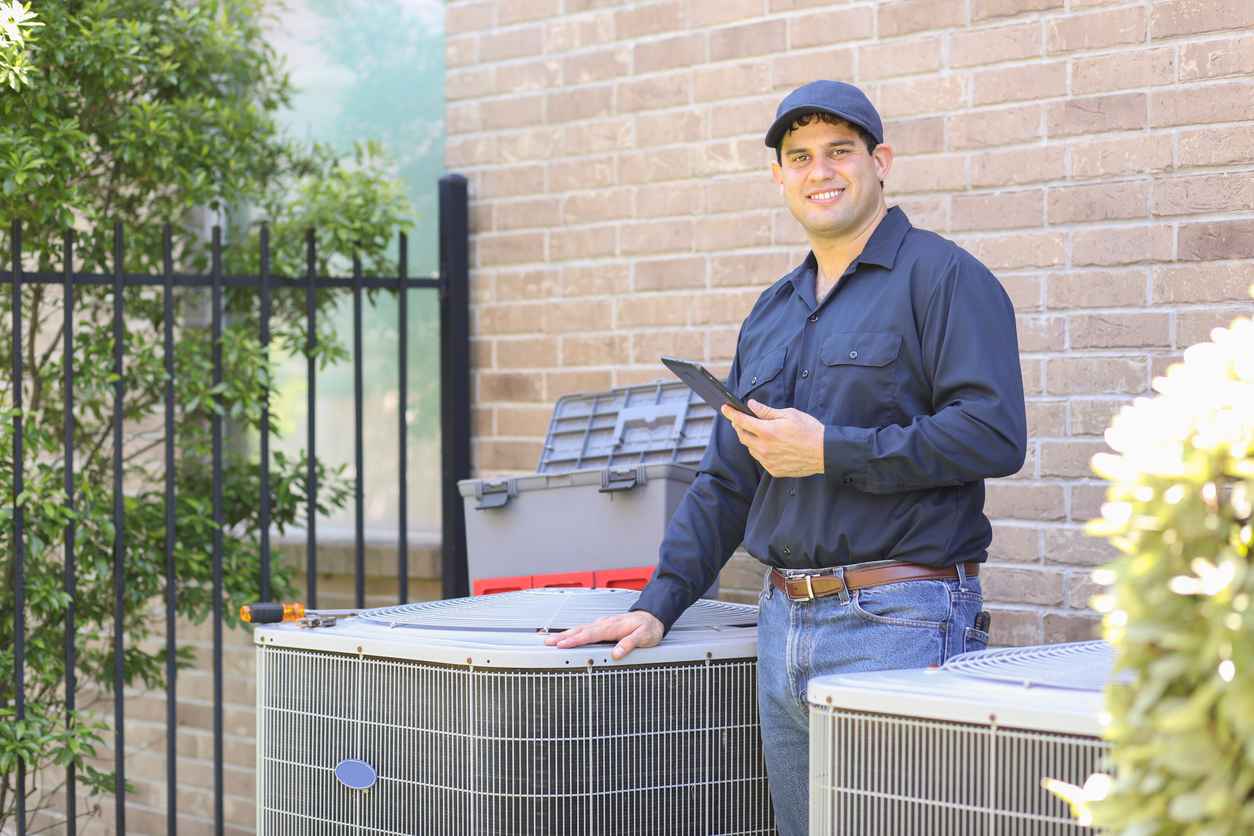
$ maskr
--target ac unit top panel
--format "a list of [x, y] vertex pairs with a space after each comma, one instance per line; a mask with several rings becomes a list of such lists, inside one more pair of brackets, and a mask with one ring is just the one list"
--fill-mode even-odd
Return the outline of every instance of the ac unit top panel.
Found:
[[333, 626], [306, 629], [294, 624], [258, 626], [253, 641], [262, 646], [286, 647], [467, 666], [565, 670], [587, 666], [646, 665], [714, 659], [756, 658], [756, 606], [701, 600], [685, 611], [658, 647], [638, 649], [619, 662], [610, 657], [612, 644], [598, 644], [566, 650], [545, 646], [544, 639], [549, 634], [608, 615], [625, 612], [640, 594], [635, 590], [541, 589], [429, 602], [363, 611], [359, 616], [339, 620]]

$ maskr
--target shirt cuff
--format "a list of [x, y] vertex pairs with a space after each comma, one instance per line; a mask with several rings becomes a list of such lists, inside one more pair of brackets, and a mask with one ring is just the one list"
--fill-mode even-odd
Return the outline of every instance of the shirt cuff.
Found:
[[875, 430], [871, 428], [826, 425], [824, 429], [824, 472], [829, 481], [840, 486], [857, 488], [862, 484], [872, 452]]
[[661, 621], [665, 633], [669, 632], [673, 624], [692, 602], [688, 601], [685, 591], [677, 585], [660, 578], [656, 578], [647, 585], [629, 611], [643, 610], [653, 615]]

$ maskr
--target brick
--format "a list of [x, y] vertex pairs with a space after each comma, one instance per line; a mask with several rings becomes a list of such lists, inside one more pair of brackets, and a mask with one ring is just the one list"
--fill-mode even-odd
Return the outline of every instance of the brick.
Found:
[[647, 73], [665, 70], [695, 66], [705, 63], [707, 50], [705, 34], [686, 34], [657, 40], [652, 40], [635, 44], [634, 49], [634, 68], [637, 73]]
[[1063, 179], [1066, 175], [1065, 149], [1057, 145], [1044, 146], [1006, 151], [992, 151], [975, 155], [972, 160], [971, 171], [971, 184], [973, 188], [984, 188], [1019, 185]]
[[545, 54], [567, 52], [591, 46], [606, 44], [614, 40], [614, 18], [612, 12], [601, 12], [592, 15], [575, 17], [561, 17], [546, 23], [543, 40]]
[[611, 301], [587, 300], [570, 301], [549, 303], [546, 313], [546, 332], [554, 334], [597, 332], [611, 330], [613, 318], [613, 309]]
[[473, 67], [465, 70], [446, 73], [445, 78], [445, 95], [447, 100], [452, 101], [480, 97], [489, 95], [495, 91], [495, 66]]
[[478, 383], [478, 401], [489, 401], [534, 402], [543, 400], [543, 392], [542, 379], [534, 374], [511, 372], [482, 372], [477, 375]]
[[786, 253], [772, 252], [770, 253], [736, 253], [712, 256], [710, 260], [710, 284], [715, 287], [765, 287], [787, 273], [795, 266]]
[[603, 85], [598, 87], [549, 93], [545, 103], [546, 118], [551, 125], [612, 115], [615, 111], [617, 85]]
[[694, 28], [712, 26], [740, 21], [762, 15], [763, 9], [762, 0], [689, 0], [687, 7], [687, 25]]
[[955, 155], [931, 155], [924, 157], [905, 157], [894, 160], [893, 168], [886, 181], [886, 188], [894, 194], [907, 194], [923, 192], [942, 191], [947, 192], [966, 188], [966, 162], [962, 157]]
[[1071, 59], [1071, 94], [1079, 96], [1092, 94], [1170, 84], [1174, 83], [1176, 74], [1175, 50], [1172, 46], [1152, 49], [1134, 50], [1099, 56]]
[[1155, 179], [1153, 186], [1152, 207], [1155, 216], [1248, 211], [1254, 209], [1254, 172], [1235, 172], [1222, 174]]
[[1152, 37], [1157, 38], [1197, 34], [1214, 31], [1247, 29], [1254, 26], [1254, 7], [1246, 0], [1172, 0], [1172, 2], [1156, 2], [1152, 8], [1150, 29]]
[[998, 524], [992, 526], [992, 541], [988, 549], [989, 560], [1025, 563], [1036, 563], [1040, 561], [1041, 549], [1041, 541], [1040, 530], [1034, 527], [1015, 525]]
[[612, 224], [598, 226], [576, 227], [552, 229], [549, 234], [549, 255], [552, 260], [558, 261], [593, 258], [615, 254], [618, 243], [617, 227]]
[[1033, 58], [1043, 54], [1042, 24], [1035, 22], [968, 31], [953, 32], [950, 36], [950, 65], [957, 68]]
[[737, 290], [702, 294], [696, 298], [692, 311], [692, 324], [697, 325], [724, 324], [737, 324], [741, 323], [761, 294], [761, 290], [756, 288], [748, 290]]
[[980, 581], [986, 599], [999, 602], [1056, 605], [1062, 603], [1062, 588], [1061, 577], [1057, 572], [987, 565], [982, 568]]
[[955, 149], [983, 148], [1037, 141], [1042, 135], [1041, 107], [1036, 105], [993, 110], [966, 112], [947, 118], [947, 131], [951, 147]]
[[557, 15], [562, 9], [562, 0], [510, 0], [498, 4], [497, 17], [497, 24], [500, 25], [537, 20]]
[[624, 81], [618, 85], [619, 99], [619, 109], [624, 112], [661, 109], [689, 103], [691, 78], [688, 71]]
[[524, 161], [549, 159], [561, 145], [562, 128], [554, 126], [536, 126], [507, 134], [482, 138], [485, 144], [490, 143], [489, 150], [485, 153], [484, 158], [492, 158], [499, 154], [499, 160], [511, 163]]
[[614, 22], [616, 37], [621, 40], [633, 39], [645, 36], [677, 31], [683, 28], [683, 8], [679, 0], [666, 0], [666, 1], [633, 6], [616, 12], [614, 18]]
[[822, 6], [827, 6], [831, 5], [831, 0], [769, 0], [769, 11], [773, 13], [783, 11], [791, 11]]
[[1150, 185], [1148, 181], [1126, 181], [1122, 182], [1055, 188], [1051, 188], [1047, 195], [1048, 219], [1050, 224], [1078, 223], [1149, 217], [1148, 208]]
[[1077, 436], [1101, 436], [1109, 426], [1115, 415], [1125, 406], [1132, 402], [1125, 398], [1077, 398], [1070, 401], [1071, 434]]
[[1100, 566], [1114, 560], [1118, 555], [1117, 551], [1106, 539], [1088, 536], [1081, 527], [1064, 527], [1045, 529], [1045, 549], [1044, 556], [1047, 563], [1084, 566]]
[[600, 334], [585, 336], [564, 336], [561, 341], [561, 360], [563, 366], [609, 366], [621, 363], [629, 356], [630, 344], [630, 336], [623, 334]]
[[1043, 632], [1043, 615], [1037, 611], [1014, 610], [994, 607], [986, 607], [990, 613], [990, 644], [994, 646], [1025, 646], [1038, 645], [1042, 642]]
[[1065, 237], [1062, 233], [1044, 232], [1040, 233], [1017, 233], [964, 241], [962, 245], [992, 270], [1055, 267], [1065, 263]]
[[947, 230], [949, 226], [949, 216], [947, 198], [941, 195], [936, 195], [897, 200], [896, 203], [909, 218], [916, 227], [940, 231]]
[[772, 238], [771, 211], [761, 211], [721, 217], [716, 221], [697, 224], [694, 233], [694, 247], [699, 252], [720, 252], [740, 248], [750, 248], [770, 245]]
[[1242, 37], [1225, 40], [1186, 44], [1181, 47], [1180, 66], [1180, 81], [1190, 81], [1231, 76], [1246, 76], [1254, 72], [1254, 36], [1247, 35]]
[[703, 356], [704, 352], [704, 335], [698, 331], [689, 330], [637, 332], [631, 336], [631, 361], [638, 364], [659, 364], [659, 358], [663, 355], [669, 355], [690, 358]]
[[776, 95], [713, 104], [708, 110], [709, 130], [709, 139], [716, 139], [747, 136], [760, 138], [766, 127], [773, 121], [776, 107], [778, 103]]
[[[496, 419], [495, 435], [505, 437], [544, 437], [547, 433], [552, 412], [551, 406], [547, 405], [537, 407], [502, 406], [495, 409]], [[494, 433], [488, 432], [479, 435], [489, 435]]]
[[1146, 392], [1149, 380], [1148, 361], [1143, 357], [1061, 357], [1048, 359], [1046, 363], [1046, 393], [1053, 395], [1096, 394], [1115, 394], [1138, 395]]
[[544, 375], [546, 397], [551, 402], [567, 395], [600, 392], [610, 389], [613, 384], [612, 374], [609, 370], [601, 371], [578, 370], [561, 372], [549, 372]]
[[492, 2], [478, 2], [476, 3], [464, 3], [448, 4], [445, 13], [444, 29], [448, 35], [459, 35], [491, 28], [496, 24], [496, 4]]
[[635, 291], [649, 291], [672, 290], [683, 288], [704, 288], [706, 284], [706, 259], [700, 255], [695, 257], [676, 257], [660, 259], [636, 260], [633, 266], [633, 279], [632, 286]]
[[[791, 90], [803, 84], [818, 78], [853, 78], [856, 52], [853, 48], [830, 48], [826, 46], [816, 51], [802, 52], [791, 52], [772, 58], [773, 89], [777, 91]], [[771, 115], [773, 120], [774, 106], [778, 103], [773, 97]], [[769, 120], [762, 125], [769, 125]]]
[[960, 75], [926, 76], [881, 82], [878, 92], [872, 97], [883, 119], [889, 120], [902, 117], [959, 110], [964, 104], [965, 92], [965, 78]]
[[705, 202], [703, 193], [688, 181], [683, 182], [655, 184], [641, 187], [636, 191], [636, 217], [643, 219], [670, 216], [696, 215], [704, 211]]
[[693, 244], [693, 225], [691, 221], [683, 220], [667, 220], [630, 223], [621, 225], [619, 229], [621, 250], [624, 255], [676, 252], [690, 252]]
[[568, 225], [589, 224], [629, 218], [634, 215], [634, 190], [629, 188], [620, 188], [603, 191], [569, 195], [562, 201], [562, 223]]
[[720, 371], [716, 371], [712, 365], [710, 368], [714, 374], [724, 374], [730, 366], [730, 362], [734, 354], [739, 331], [738, 327], [719, 328], [715, 327], [708, 327], [704, 329], [707, 340], [706, 358], [711, 361], [724, 361], [720, 367]]
[[1172, 145], [1170, 137], [1162, 134], [1152, 134], [1147, 136], [1121, 137], [1117, 139], [1075, 143], [1070, 146], [1072, 177], [1078, 179], [1125, 176], [1135, 174], [1145, 174], [1167, 170], [1172, 166]]
[[1012, 16], [1030, 12], [1048, 11], [1064, 7], [1065, 0], [973, 0], [972, 7], [972, 21], [981, 21], [995, 18]]
[[479, 36], [478, 60], [482, 63], [489, 63], [511, 59], [535, 56], [542, 53], [543, 45], [543, 28], [538, 25], [488, 32]]
[[859, 78], [862, 82], [938, 71], [942, 64], [942, 38], [937, 35], [905, 41], [895, 41], [888, 43], [870, 44], [859, 47], [858, 56]]
[[[721, 28], [709, 32], [709, 55], [711, 61], [722, 61], [753, 56], [778, 54], [787, 48], [787, 23], [782, 20], [771, 20]], [[798, 43], [794, 42], [792, 47], [797, 48], [814, 44]]]
[[1238, 220], [1188, 224], [1182, 225], [1179, 230], [1179, 261], [1199, 261], [1227, 259], [1243, 259], [1254, 258], [1254, 220]]
[[[1106, 500], [1106, 484], [1088, 485], [1077, 484], [1069, 486], [1070, 521], [1074, 523], [1085, 523], [1101, 515], [1101, 506]], [[1049, 553], [1047, 548], [1047, 561]]]
[[1042, 441], [1040, 445], [1041, 453], [1040, 466], [1042, 478], [1082, 479], [1095, 478], [1089, 464], [1094, 454], [1111, 451], [1102, 440], [1076, 439], [1065, 441]]
[[1178, 347], [1183, 348], [1199, 343], [1212, 341], [1212, 331], [1217, 328], [1226, 327], [1238, 316], [1250, 317], [1250, 305], [1247, 303], [1238, 307], [1182, 311], [1177, 314], [1175, 343]]
[[546, 237], [544, 233], [530, 232], [500, 235], [479, 235], [476, 239], [478, 261], [479, 265], [511, 264], [543, 261], [546, 253]]
[[1144, 93], [1126, 93], [1111, 95], [1071, 99], [1046, 106], [1046, 124], [1049, 137], [1143, 129], [1148, 123], [1147, 98]]
[[1208, 128], [1180, 131], [1178, 137], [1180, 167], [1209, 166], [1254, 162], [1254, 133], [1247, 125], [1238, 127]]
[[[1048, 644], [1055, 643], [1088, 641], [1101, 638], [1101, 619], [1096, 615], [1078, 615], [1059, 613], [1045, 613], [1044, 618], [1044, 642]], [[1081, 603], [1072, 606], [1083, 606]]]
[[887, 3], [878, 6], [879, 17], [878, 32], [881, 38], [898, 36], [924, 30], [937, 29], [963, 25], [966, 21], [966, 0], [899, 0], [899, 2]]
[[1170, 367], [1183, 361], [1183, 351], [1166, 354], [1156, 354], [1151, 357], [1151, 377], [1156, 378], [1165, 375]]
[[[578, 85], [611, 80], [632, 74], [632, 52], [630, 48], [619, 45], [613, 47], [598, 49], [567, 56], [561, 61], [562, 77], [566, 85]], [[512, 73], [514, 68], [510, 67], [508, 72]]]
[[772, 73], [771, 64], [765, 60], [740, 62], [736, 64], [695, 69], [693, 85], [694, 100], [698, 103], [768, 92], [772, 89]]
[[1147, 16], [1144, 7], [1134, 6], [1111, 10], [1069, 15], [1065, 17], [1049, 19], [1046, 23], [1047, 52], [1054, 53], [1097, 49], [1126, 44], [1136, 44], [1145, 42], [1147, 27]]
[[1039, 310], [1042, 305], [1042, 281], [1039, 276], [1029, 275], [1000, 276], [999, 278], [1004, 288], [1009, 296], [1016, 311], [1022, 311]]
[[548, 337], [536, 338], [497, 340], [497, 368], [507, 369], [552, 367], [557, 364], [557, 347], [555, 342]]
[[445, 42], [445, 68], [454, 68], [472, 65], [478, 61], [480, 36], [476, 33], [459, 37], [448, 37]]
[[628, 328], [642, 326], [669, 326], [686, 325], [689, 319], [688, 314], [696, 298], [690, 295], [662, 294], [660, 295], [638, 295], [622, 298], [617, 301], [616, 328]]
[[621, 155], [619, 159], [619, 181], [624, 184], [652, 183], [662, 181], [684, 180], [690, 177], [692, 173], [691, 156], [687, 147], [678, 146], [670, 148], [650, 149], [640, 153]]
[[797, 247], [808, 246], [808, 240], [803, 229], [786, 209], [776, 210], [773, 216], [773, 232], [772, 237], [773, 243], [779, 245], [783, 244], [796, 245]]
[[1067, 403], [1063, 401], [1044, 401], [1034, 400], [1025, 404], [1027, 412], [1028, 430], [1029, 436], [1034, 438], [1063, 436], [1066, 432], [1066, 425]]
[[1247, 81], [1235, 81], [1201, 86], [1182, 86], [1152, 92], [1149, 107], [1151, 125], [1157, 127], [1238, 121], [1254, 119], [1254, 84]]
[[516, 333], [533, 333], [543, 330], [545, 309], [539, 305], [502, 304], [504, 305], [483, 305], [475, 311], [476, 324], [475, 333], [498, 335]]
[[690, 148], [693, 157], [694, 173], [698, 175], [714, 175], [760, 171], [773, 157], [763, 145], [761, 135], [755, 134], [753, 139], [737, 140], [721, 140]]
[[565, 160], [552, 163], [549, 168], [549, 192], [564, 192], [584, 189], [605, 188], [617, 185], [617, 179], [614, 157], [602, 155], [588, 159]]
[[1065, 518], [1065, 497], [1062, 487], [1055, 485], [1033, 485], [1000, 480], [987, 483], [986, 489], [986, 514], [991, 519], [1014, 519], [1047, 521]]
[[1232, 302], [1249, 301], [1249, 287], [1254, 281], [1254, 271], [1249, 264], [1191, 264], [1179, 266], [1167, 265], [1153, 268], [1150, 300], [1155, 304]]
[[1066, 320], [1062, 317], [1043, 315], [1017, 316], [1016, 321], [1019, 346], [1021, 352], [1030, 353], [1060, 351], [1065, 348], [1065, 332]]
[[875, 27], [874, 9], [863, 6], [851, 8], [835, 9], [789, 18], [787, 32], [789, 49], [793, 50], [816, 46], [827, 46], [874, 37]]
[[1147, 304], [1147, 281], [1145, 269], [1135, 270], [1087, 271], [1051, 274], [1046, 279], [1046, 305], [1052, 309], [1143, 306]]
[[705, 202], [710, 213], [739, 212], [777, 206], [781, 201], [776, 184], [762, 173], [751, 176], [719, 179], [711, 181], [705, 186]]
[[555, 197], [540, 198], [497, 203], [494, 207], [495, 228], [502, 231], [531, 228], [555, 226], [559, 224], [561, 219], [561, 202]]
[[1106, 266], [1156, 261], [1170, 261], [1172, 257], [1173, 229], [1162, 226], [1142, 226], [1138, 227], [1119, 227], [1076, 230], [1072, 239], [1072, 265], [1077, 266]]
[[658, 113], [641, 113], [636, 116], [635, 140], [634, 147], [643, 148], [650, 146], [701, 141], [706, 137], [706, 115], [704, 111], [688, 110], [682, 110]]
[[942, 152], [945, 147], [945, 119], [941, 117], [925, 117], [923, 118], [894, 121], [885, 126], [885, 139], [893, 148], [897, 155], [901, 156]]
[[978, 106], [1018, 101], [1037, 101], [1065, 96], [1067, 92], [1067, 66], [1064, 60], [1020, 66], [978, 71], [973, 74], [973, 103]]
[[961, 194], [953, 197], [950, 229], [958, 231], [1007, 229], [1042, 226], [1044, 222], [1043, 191], [1039, 189], [999, 193]]
[[[560, 273], [560, 295], [565, 298], [613, 295], [627, 292], [630, 288], [630, 267], [627, 263], [603, 264], [586, 266], [564, 266]], [[594, 309], [602, 322], [609, 323], [609, 309], [604, 302]], [[571, 330], [560, 327], [563, 323], [558, 321], [558, 330]], [[577, 314], [580, 308], [575, 307], [571, 309]], [[558, 308], [559, 313], [566, 309]], [[549, 294], [550, 297], [558, 294]]]
[[446, 109], [446, 121], [448, 133], [453, 135], [481, 130], [481, 122], [479, 104], [475, 102], [458, 104], [450, 104]]

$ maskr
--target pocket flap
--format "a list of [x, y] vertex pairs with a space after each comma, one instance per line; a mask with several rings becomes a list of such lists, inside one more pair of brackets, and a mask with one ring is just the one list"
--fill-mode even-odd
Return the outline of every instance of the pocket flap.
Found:
[[894, 361], [899, 354], [902, 338], [899, 334], [879, 332], [858, 332], [856, 333], [836, 333], [829, 336], [822, 345], [820, 351], [820, 359], [826, 365], [884, 366]]
[[745, 373], [741, 376], [736, 394], [742, 397], [746, 396], [752, 391], [777, 377], [783, 368], [786, 354], [786, 347], [782, 346], [768, 352], [758, 361], [749, 365]]

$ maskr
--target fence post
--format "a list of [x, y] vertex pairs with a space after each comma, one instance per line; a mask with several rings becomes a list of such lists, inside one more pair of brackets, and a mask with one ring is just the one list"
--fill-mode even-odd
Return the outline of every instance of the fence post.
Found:
[[463, 175], [451, 174], [441, 178], [439, 184], [441, 393], [442, 495], [442, 593], [445, 598], [469, 595], [464, 510], [457, 484], [458, 480], [469, 478], [471, 469], [471, 400], [469, 323], [468, 204], [467, 180]]

